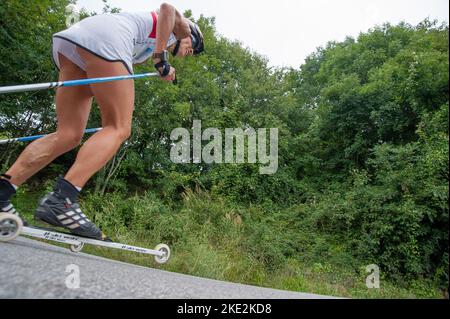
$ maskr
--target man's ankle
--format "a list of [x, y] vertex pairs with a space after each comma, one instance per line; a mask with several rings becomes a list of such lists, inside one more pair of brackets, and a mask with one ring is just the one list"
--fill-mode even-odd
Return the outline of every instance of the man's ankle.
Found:
[[72, 183], [61, 177], [62, 178], [59, 178], [55, 186], [54, 190], [64, 197], [65, 198], [69, 198], [72, 202], [76, 202], [79, 194], [81, 192]]
[[17, 189], [20, 188], [16, 185], [11, 182], [12, 178], [10, 175], [4, 174], [0, 174], [0, 180], [5, 180], [9, 182], [13, 188], [17, 191]]
[[0, 200], [1, 202], [5, 202], [9, 201], [12, 196], [16, 194], [16, 190], [14, 186], [8, 180], [4, 179], [0, 179]]

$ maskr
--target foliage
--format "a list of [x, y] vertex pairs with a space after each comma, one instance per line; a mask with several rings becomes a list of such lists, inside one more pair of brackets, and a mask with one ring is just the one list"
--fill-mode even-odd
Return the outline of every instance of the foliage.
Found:
[[[414, 296], [429, 296], [428, 286], [448, 288], [448, 107], [448, 26], [426, 20], [414, 27], [405, 23], [378, 26], [354, 39], [329, 43], [309, 56], [299, 70], [268, 67], [267, 59], [217, 34], [214, 18], [201, 17], [197, 20], [206, 38], [206, 53], [197, 58], [173, 59], [179, 77], [178, 86], [154, 80], [136, 81], [136, 106], [132, 136], [115, 159], [88, 184], [83, 205], [93, 219], [115, 237], [143, 244], [165, 241], [173, 245], [181, 257], [175, 260], [171, 270], [217, 278], [297, 289], [309, 288], [308, 279], [347, 282], [356, 295], [367, 296], [355, 282], [361, 279], [361, 267], [375, 263], [381, 267], [384, 279], [415, 291]], [[0, 4], [0, 85], [45, 82], [56, 79], [57, 75], [50, 58], [52, 34], [65, 28], [65, 7], [72, 1], [56, 0], [9, 0]], [[201, 120], [203, 128], [278, 128], [279, 132], [279, 171], [273, 176], [259, 175], [259, 164], [175, 164], [170, 161], [171, 130], [181, 127], [191, 129], [194, 120]], [[1, 138], [30, 135], [55, 130], [53, 92], [4, 95], [0, 102]], [[42, 192], [42, 179], [48, 184], [73, 163], [75, 151], [61, 157], [31, 181], [30, 192]], [[0, 160], [3, 168], [8, 167], [23, 147], [1, 146]], [[102, 122], [95, 108], [88, 125], [95, 128]], [[151, 64], [134, 68], [136, 73], [152, 70]], [[105, 2], [104, 12], [119, 12]], [[329, 275], [337, 268], [340, 275]], [[310, 272], [298, 275], [303, 268]], [[402, 291], [399, 296], [412, 296]]]

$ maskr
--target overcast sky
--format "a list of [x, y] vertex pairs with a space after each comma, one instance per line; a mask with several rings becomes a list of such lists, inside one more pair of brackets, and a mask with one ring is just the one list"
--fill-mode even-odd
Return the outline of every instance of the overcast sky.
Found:
[[[196, 18], [202, 14], [216, 17], [216, 24], [218, 33], [230, 39], [240, 40], [244, 45], [259, 53], [268, 57], [272, 66], [290, 66], [298, 68], [309, 54], [313, 53], [317, 47], [323, 46], [329, 41], [335, 40], [340, 41], [344, 40], [347, 35], [356, 37], [360, 32], [364, 32], [376, 25], [388, 22], [395, 24], [403, 20], [414, 25], [427, 18], [449, 22], [449, 0], [443, 0], [170, 0], [166, 2], [173, 4], [181, 13], [187, 9], [191, 9]], [[131, 12], [152, 10], [158, 7], [164, 1], [150, 0], [108, 0], [111, 5]], [[101, 12], [103, 5], [102, 0], [78, 0], [78, 7], [84, 7], [89, 11]]]

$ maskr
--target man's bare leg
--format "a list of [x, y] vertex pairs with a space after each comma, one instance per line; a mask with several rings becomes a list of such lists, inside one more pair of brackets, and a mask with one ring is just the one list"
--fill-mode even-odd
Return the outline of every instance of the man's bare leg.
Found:
[[[99, 106], [101, 113], [103, 130], [99, 131], [88, 140], [79, 151], [76, 161], [65, 177], [66, 180], [79, 187], [83, 187], [89, 179], [109, 162], [117, 152], [124, 141], [129, 137], [131, 130], [132, 117], [134, 108], [134, 81], [130, 80], [116, 82], [95, 84], [91, 85], [91, 89]], [[128, 74], [127, 70], [121, 62], [111, 63], [95, 56], [79, 48], [80, 54], [86, 63], [88, 78], [115, 76]]]
[[[11, 197], [16, 193], [15, 186], [19, 186], [32, 176], [59, 156], [73, 149], [80, 143], [89, 115], [92, 102], [92, 93], [89, 87], [75, 87], [71, 88], [61, 88], [57, 90], [56, 97], [56, 110], [58, 122], [57, 132], [34, 142], [25, 149], [11, 168], [5, 173], [12, 178], [0, 178], [0, 213], [18, 214], [10, 201]], [[66, 58], [60, 55], [61, 68], [59, 77], [60, 81], [82, 79], [87, 77], [86, 73]], [[25, 226], [29, 224], [23, 220]]]
[[[28, 179], [61, 155], [77, 147], [82, 139], [89, 115], [92, 103], [92, 93], [89, 87], [85, 86], [78, 87], [57, 88], [56, 99], [56, 108], [58, 124], [57, 132], [35, 141], [28, 146], [22, 153], [10, 169], [5, 173], [11, 177], [10, 182], [16, 186], [20, 186]], [[60, 54], [61, 67], [59, 80], [63, 81], [87, 78], [87, 74], [76, 65]]]
[[[101, 110], [103, 129], [90, 138], [79, 151], [76, 161], [64, 178], [58, 180], [53, 191], [41, 200], [35, 212], [35, 218], [53, 226], [64, 227], [74, 234], [79, 236], [101, 240], [107, 240], [105, 236], [101, 231], [83, 212], [77, 200], [79, 193], [76, 187], [80, 188], [115, 155], [121, 145], [129, 136], [131, 129], [132, 114], [134, 109], [134, 81], [121, 81], [109, 83], [95, 84], [90, 87]], [[86, 64], [88, 78], [113, 76], [127, 74], [125, 66], [121, 63], [114, 63], [108, 62], [80, 49], [80, 54]]]

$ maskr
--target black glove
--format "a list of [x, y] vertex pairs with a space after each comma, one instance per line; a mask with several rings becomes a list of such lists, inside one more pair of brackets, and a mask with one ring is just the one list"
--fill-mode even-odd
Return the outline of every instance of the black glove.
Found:
[[[162, 61], [154, 65], [155, 67], [162, 77], [166, 77], [170, 73], [171, 67], [170, 63], [167, 61]], [[162, 70], [159, 69], [163, 68], [162, 69]]]

